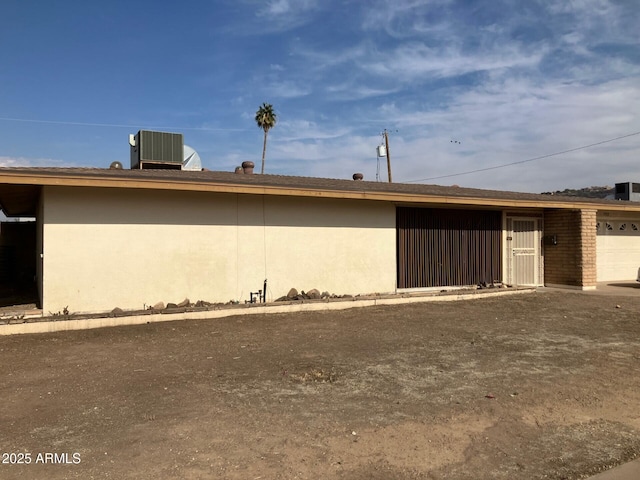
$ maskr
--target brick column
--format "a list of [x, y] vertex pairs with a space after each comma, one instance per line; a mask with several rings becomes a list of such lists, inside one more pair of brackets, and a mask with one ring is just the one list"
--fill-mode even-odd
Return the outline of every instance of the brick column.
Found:
[[590, 289], [596, 287], [597, 279], [596, 252], [596, 241], [597, 237], [596, 226], [596, 210], [588, 210], [584, 209], [579, 211], [581, 227], [580, 233], [581, 241], [580, 262], [581, 284], [582, 288]]
[[544, 246], [545, 285], [565, 286], [583, 289], [590, 289], [595, 288], [596, 282], [596, 210], [573, 210], [556, 209], [544, 211], [544, 235], [556, 235], [558, 244]]

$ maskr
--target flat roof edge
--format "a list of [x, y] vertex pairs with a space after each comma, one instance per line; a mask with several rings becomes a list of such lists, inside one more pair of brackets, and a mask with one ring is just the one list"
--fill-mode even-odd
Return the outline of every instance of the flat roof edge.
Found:
[[148, 178], [121, 178], [84, 173], [80, 175], [74, 174], [57, 175], [29, 172], [5, 172], [0, 172], [0, 184], [76, 187], [147, 189], [242, 194], [308, 197], [364, 200], [419, 205], [463, 205], [508, 208], [578, 209], [640, 212], [640, 203], [634, 204], [628, 202], [614, 203], [591, 201], [550, 200], [518, 199], [456, 195], [445, 195], [361, 190], [357, 191], [351, 190], [311, 187], [239, 184], [208, 180], [207, 181]]

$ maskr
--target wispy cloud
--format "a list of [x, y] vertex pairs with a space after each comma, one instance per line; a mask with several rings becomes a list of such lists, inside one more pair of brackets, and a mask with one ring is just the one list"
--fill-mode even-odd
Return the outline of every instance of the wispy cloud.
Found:
[[297, 41], [291, 48], [291, 55], [302, 59], [306, 66], [314, 71], [325, 70], [329, 70], [341, 66], [345, 66], [353, 65], [363, 58], [367, 58], [375, 54], [375, 47], [373, 42], [367, 40], [356, 44], [332, 49], [324, 47], [322, 49], [314, 48], [303, 44]]
[[317, 0], [269, 0], [266, 5], [257, 11], [257, 17], [268, 21], [268, 23], [262, 25], [263, 31], [272, 32], [283, 32], [304, 25], [312, 20], [312, 14], [319, 8], [319, 4]]
[[0, 167], [49, 167], [54, 166], [58, 167], [67, 166], [72, 166], [67, 162], [62, 162], [64, 161], [48, 158], [38, 158], [20, 157], [0, 156]]
[[378, 0], [369, 4], [367, 9], [363, 12], [362, 27], [368, 31], [383, 31], [393, 38], [400, 39], [409, 37], [419, 34], [443, 32], [448, 31], [450, 27], [445, 23], [434, 20], [441, 18], [446, 8], [454, 2], [450, 0], [397, 0], [392, 2]]
[[259, 14], [272, 17], [277, 17], [295, 15], [315, 9], [317, 2], [316, 0], [268, 0], [264, 8], [259, 11]]
[[276, 98], [283, 98], [287, 99], [301, 97], [311, 94], [311, 90], [310, 86], [287, 80], [274, 80], [264, 87], [264, 91], [270, 96]]
[[348, 83], [344, 83], [337, 85], [329, 85], [325, 87], [330, 99], [336, 101], [352, 101], [385, 96], [399, 91], [400, 87], [382, 88], [377, 88], [359, 84], [354, 81]]
[[312, 141], [331, 139], [342, 137], [351, 133], [351, 129], [343, 125], [333, 128], [329, 125], [319, 125], [315, 122], [299, 119], [295, 120], [286, 120], [278, 123], [278, 142], [289, 142], [305, 140], [314, 140]]
[[374, 74], [394, 78], [400, 81], [409, 82], [431, 78], [438, 78], [465, 75], [469, 73], [510, 68], [529, 67], [536, 66], [541, 60], [544, 54], [544, 49], [539, 49], [535, 51], [524, 51], [516, 46], [506, 46], [498, 50], [469, 55], [462, 53], [458, 48], [447, 46], [443, 48], [433, 48], [417, 43], [407, 45], [403, 45], [388, 53], [378, 60], [362, 67]]

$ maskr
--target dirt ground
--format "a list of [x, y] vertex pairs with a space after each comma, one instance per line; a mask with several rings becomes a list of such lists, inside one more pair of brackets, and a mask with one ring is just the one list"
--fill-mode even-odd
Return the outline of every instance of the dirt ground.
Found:
[[205, 321], [190, 321], [0, 338], [0, 461], [0, 479], [126, 478], [245, 479], [580, 479], [640, 456], [640, 297], [614, 297], [555, 291], [454, 302], [363, 308], [334, 312], [257, 315]]

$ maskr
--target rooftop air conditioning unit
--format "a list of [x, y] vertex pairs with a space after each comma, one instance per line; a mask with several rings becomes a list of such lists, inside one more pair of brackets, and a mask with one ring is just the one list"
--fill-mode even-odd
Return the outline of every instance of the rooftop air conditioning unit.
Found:
[[184, 158], [184, 146], [182, 134], [141, 130], [134, 136], [130, 136], [131, 169], [182, 169], [182, 165]]
[[626, 182], [628, 183], [615, 183], [615, 200], [622, 200], [640, 202], [640, 183]]

